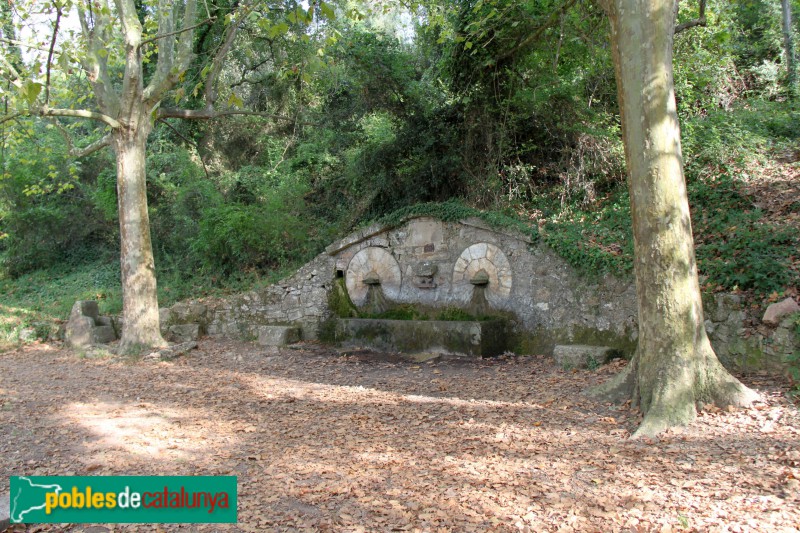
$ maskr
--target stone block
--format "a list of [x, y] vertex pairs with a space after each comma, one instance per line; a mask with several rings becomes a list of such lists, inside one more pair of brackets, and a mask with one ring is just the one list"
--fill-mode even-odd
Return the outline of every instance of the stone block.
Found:
[[92, 344], [106, 344], [118, 339], [113, 326], [107, 325], [103, 326], [98, 326], [94, 327], [91, 331]]
[[0, 531], [3, 531], [10, 526], [10, 494], [0, 494]]
[[258, 333], [258, 337], [257, 341], [259, 345], [266, 346], [283, 346], [300, 341], [300, 328], [293, 326], [259, 326], [257, 329]]
[[99, 308], [97, 302], [92, 300], [87, 300], [83, 301], [79, 300], [74, 303], [70, 314], [70, 318], [74, 317], [85, 316], [92, 318], [95, 322], [99, 316]]
[[114, 326], [113, 322], [113, 318], [109, 316], [100, 316], [95, 321], [96, 325], [101, 326], [109, 326], [113, 327]]
[[159, 308], [159, 319], [162, 330], [172, 324], [174, 317], [172, 310], [169, 308]]
[[93, 331], [95, 327], [95, 320], [88, 316], [72, 316], [66, 325], [65, 334], [65, 340], [68, 346], [72, 348], [84, 348], [92, 345], [93, 341]]
[[167, 339], [171, 342], [177, 342], [181, 343], [191, 341], [196, 341], [200, 336], [200, 325], [196, 323], [192, 324], [181, 324], [169, 326], [167, 330]]
[[600, 346], [578, 345], [556, 345], [553, 354], [556, 364], [563, 368], [586, 368], [592, 366], [603, 364], [608, 360], [615, 355], [616, 351], [610, 347]]
[[793, 298], [789, 297], [780, 302], [774, 303], [767, 307], [766, 311], [762, 319], [762, 322], [768, 325], [777, 326], [783, 318], [789, 315], [800, 311], [800, 307]]

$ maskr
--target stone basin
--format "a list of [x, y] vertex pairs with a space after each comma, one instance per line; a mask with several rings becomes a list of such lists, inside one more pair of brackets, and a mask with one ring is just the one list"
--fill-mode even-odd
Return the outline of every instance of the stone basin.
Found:
[[508, 335], [506, 322], [501, 319], [481, 321], [396, 320], [384, 319], [351, 319], [337, 319], [335, 339], [345, 345], [356, 345], [379, 350], [412, 354], [420, 352], [439, 352], [466, 357], [484, 357], [500, 355], [507, 349]]

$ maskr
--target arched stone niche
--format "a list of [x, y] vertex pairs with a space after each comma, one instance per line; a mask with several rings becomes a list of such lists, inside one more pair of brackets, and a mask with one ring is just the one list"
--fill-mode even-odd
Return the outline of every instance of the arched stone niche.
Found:
[[485, 271], [489, 279], [486, 289], [486, 298], [494, 306], [498, 306], [509, 298], [513, 284], [513, 276], [510, 264], [505, 254], [496, 246], [490, 243], [476, 243], [465, 249], [455, 262], [452, 279], [453, 294], [460, 300], [467, 303], [472, 296], [473, 286], [470, 282], [481, 270]]
[[400, 266], [394, 256], [384, 248], [376, 247], [367, 247], [355, 254], [349, 263], [345, 275], [345, 282], [348, 293], [354, 305], [361, 307], [367, 302], [368, 286], [364, 281], [368, 276], [375, 275], [380, 281], [380, 287], [385, 297], [391, 300], [396, 300], [400, 293], [402, 278]]

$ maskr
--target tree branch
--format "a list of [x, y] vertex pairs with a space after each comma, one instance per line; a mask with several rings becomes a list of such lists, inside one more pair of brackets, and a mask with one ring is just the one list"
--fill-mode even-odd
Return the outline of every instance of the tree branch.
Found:
[[102, 113], [86, 110], [62, 109], [52, 109], [45, 106], [36, 113], [44, 117], [53, 117], [60, 116], [64, 117], [83, 118], [91, 119], [103, 122], [114, 129], [122, 127], [118, 121], [111, 117]]
[[141, 42], [140, 47], [155, 41], [168, 37], [176, 35], [183, 33], [187, 31], [191, 31], [197, 28], [206, 24], [212, 23], [216, 19], [213, 16], [205, 20], [192, 26], [183, 28], [182, 29], [163, 34], [160, 34], [144, 40]]
[[114, 0], [123, 34], [125, 51], [125, 64], [120, 101], [128, 104], [128, 109], [120, 110], [125, 117], [131, 117], [134, 103], [140, 99], [143, 89], [143, 73], [140, 46], [143, 29], [142, 24], [139, 19], [134, 0]]
[[[699, 5], [699, 11], [698, 18], [680, 24], [675, 27], [674, 34], [678, 34], [678, 33], [690, 28], [698, 26], [707, 26], [707, 20], [705, 14], [706, 4], [706, 0], [700, 0]], [[677, 18], [678, 3], [676, 1], [676, 16]]]
[[48, 49], [28, 44], [18, 40], [13, 39], [9, 39], [0, 37], [0, 42], [16, 46], [21, 46], [33, 50], [44, 52], [48, 52]]
[[45, 102], [45, 105], [49, 105], [50, 91], [51, 67], [55, 44], [56, 43], [62, 12], [62, 8], [60, 4], [56, 2], [54, 2], [56, 9], [56, 18], [54, 26], [53, 33], [50, 44], [46, 66]]
[[6, 66], [6, 67], [14, 78], [4, 76], [8, 81], [18, 88], [22, 87], [21, 78], [19, 73], [11, 63], [7, 61], [3, 55], [0, 55], [0, 63]]
[[251, 6], [244, 6], [237, 20], [229, 26], [226, 30], [223, 43], [217, 51], [211, 65], [210, 71], [206, 79], [205, 92], [205, 100], [207, 106], [214, 106], [217, 96], [215, 85], [218, 77], [222, 69], [224, 59], [232, 46], [239, 28], [249, 13]]
[[[104, 48], [104, 44], [101, 40], [102, 35], [106, 28], [108, 22], [106, 16], [99, 14], [95, 16], [90, 12], [89, 17], [79, 1], [78, 6], [78, 16], [82, 32], [87, 42], [87, 51], [86, 58], [81, 60], [82, 65], [94, 90], [100, 108], [105, 112], [113, 115], [117, 114], [119, 106], [119, 100], [114, 90], [108, 73], [107, 62], [108, 54], [102, 55], [99, 51]], [[90, 18], [93, 20], [90, 26]]]
[[85, 157], [111, 144], [111, 136], [107, 135], [81, 149], [76, 149], [72, 137], [63, 125], [53, 118], [51, 121], [56, 127], [64, 138], [68, 148], [68, 154], [70, 157], [79, 158]]
[[[177, 31], [172, 31], [174, 12], [170, 12], [172, 2], [161, 0], [159, 4], [159, 30], [161, 37], [182, 34], [178, 40], [177, 61], [175, 57], [175, 41], [170, 39], [159, 48], [156, 76], [152, 78], [143, 94], [147, 106], [153, 108], [160, 102], [166, 92], [173, 88], [190, 65], [193, 57], [191, 45], [194, 39], [194, 29], [207, 23], [215, 18], [211, 17], [202, 23], [186, 27]], [[196, 0], [188, 0], [184, 6], [183, 21], [184, 25], [191, 23], [196, 15]]]
[[541, 37], [545, 30], [557, 22], [560, 18], [562, 13], [577, 3], [577, 0], [567, 0], [564, 5], [552, 12], [545, 22], [540, 26], [531, 34], [520, 42], [515, 47], [496, 58], [494, 62], [499, 62], [514, 55], [527, 46], [536, 41]]
[[5, 124], [3, 123], [8, 122], [16, 119], [23, 115], [23, 114], [19, 112], [13, 114], [0, 117], [0, 124]]
[[86, 157], [99, 150], [105, 147], [110, 146], [112, 140], [110, 135], [107, 135], [97, 141], [88, 145], [82, 149], [77, 150], [71, 149], [69, 155], [72, 157], [79, 158]]

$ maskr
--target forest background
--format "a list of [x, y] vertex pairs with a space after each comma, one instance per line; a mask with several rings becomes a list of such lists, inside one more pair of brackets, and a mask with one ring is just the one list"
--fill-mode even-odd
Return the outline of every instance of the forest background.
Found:
[[[161, 306], [190, 297], [228, 293], [272, 282], [316, 254], [332, 240], [367, 222], [417, 212], [453, 219], [476, 209], [529, 227], [573, 265], [589, 275], [632, 272], [631, 219], [607, 17], [593, 1], [347, 2], [267, 2], [246, 20], [221, 73], [220, 100], [229, 109], [259, 112], [204, 121], [158, 120], [149, 140], [147, 162], [148, 198]], [[800, 289], [800, 109], [795, 99], [797, 82], [788, 66], [780, 2], [753, 0], [706, 2], [705, 22], [675, 35], [675, 83], [702, 290], [742, 292], [754, 310]], [[55, 334], [75, 299], [99, 299], [105, 314], [121, 311], [115, 164], [110, 150], [75, 159], [68, 152], [102, 138], [102, 127], [86, 121], [17, 118], [0, 123], [0, 346]], [[42, 50], [47, 51], [53, 26], [2, 2], [2, 49], [8, 62], [43, 72], [32, 51], [15, 44], [31, 27], [40, 29]], [[51, 73], [52, 102], [86, 100], [88, 81], [66, 60]], [[198, 29], [194, 45], [196, 54], [212, 54], [224, 31], [224, 19], [238, 4], [224, 1], [212, 6], [214, 21]], [[32, 82], [19, 88], [5, 81], [0, 89], [6, 116], [43, 89]], [[206, 73], [191, 70], [174, 92], [175, 101], [194, 94]], [[699, 18], [699, 4], [682, 1], [678, 23]], [[786, 3], [798, 14], [800, 0]], [[800, 30], [796, 18], [790, 36]]]

